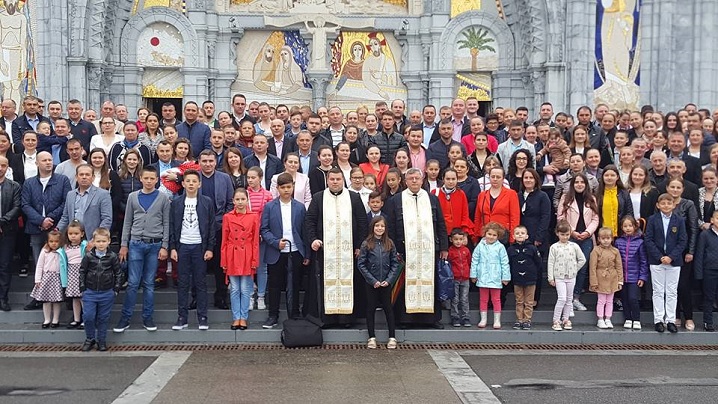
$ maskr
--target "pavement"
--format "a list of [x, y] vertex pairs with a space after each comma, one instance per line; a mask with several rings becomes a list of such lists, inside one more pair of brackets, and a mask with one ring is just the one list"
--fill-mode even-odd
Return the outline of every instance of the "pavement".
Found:
[[397, 351], [335, 348], [289, 350], [266, 347], [254, 350], [147, 351], [109, 352], [0, 352], [0, 403], [74, 403], [204, 403], [368, 403], [372, 402], [420, 404], [552, 402], [561, 403], [689, 402], [693, 404], [714, 403], [718, 392], [718, 372], [715, 367], [718, 351], [683, 350], [607, 350], [603, 351], [533, 350], [443, 350], [401, 349]]

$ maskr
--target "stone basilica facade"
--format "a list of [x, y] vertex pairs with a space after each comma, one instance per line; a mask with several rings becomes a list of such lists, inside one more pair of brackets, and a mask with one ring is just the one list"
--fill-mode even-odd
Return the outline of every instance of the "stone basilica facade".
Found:
[[718, 2], [691, 0], [192, 0], [3, 0], [0, 6], [1, 80], [3, 98], [20, 99], [25, 93], [34, 93], [46, 100], [79, 98], [87, 107], [98, 108], [105, 98], [127, 105], [130, 110], [164, 101], [214, 100], [220, 109], [229, 105], [232, 94], [242, 92], [250, 99], [293, 105], [339, 105], [351, 109], [380, 100], [405, 99], [411, 110], [426, 104], [448, 105], [454, 97], [477, 96], [485, 109], [497, 106], [527, 106], [534, 116], [543, 100], [553, 102], [555, 110], [575, 111], [581, 105], [605, 102], [613, 107], [635, 109], [650, 103], [667, 112], [690, 101], [709, 108], [718, 105], [718, 57], [710, 45], [715, 43]]

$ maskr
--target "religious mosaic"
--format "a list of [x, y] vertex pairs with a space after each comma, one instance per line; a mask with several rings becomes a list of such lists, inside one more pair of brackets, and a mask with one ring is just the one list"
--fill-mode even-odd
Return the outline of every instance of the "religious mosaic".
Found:
[[24, 0], [3, 0], [0, 4], [0, 85], [2, 89], [2, 99], [13, 99], [17, 105], [21, 105], [21, 99], [28, 94], [35, 94], [37, 85], [35, 63], [35, 39], [33, 33], [36, 32], [34, 12], [35, 1], [28, 2]]
[[594, 97], [595, 103], [606, 103], [610, 108], [639, 110], [640, 60], [640, 0], [598, 0], [596, 4], [596, 30], [594, 84]]
[[360, 103], [368, 103], [381, 100], [406, 99], [406, 88], [400, 80], [399, 73], [401, 69], [400, 47], [394, 36], [378, 32], [346, 32], [342, 31], [332, 45], [332, 53], [331, 66], [334, 76], [328, 87], [328, 99], [335, 105], [344, 105], [350, 108], [355, 108]]
[[165, 7], [173, 9], [180, 12], [185, 13], [186, 11], [186, 0], [134, 0], [132, 9], [131, 10], [132, 14], [135, 14], [145, 9], [153, 7]]
[[493, 71], [498, 70], [498, 55], [496, 46], [497, 42], [495, 37], [488, 29], [479, 27], [469, 27], [461, 32], [458, 37], [454, 54], [454, 65], [457, 71], [469, 71], [473, 72], [482, 71]]
[[249, 32], [243, 36], [237, 47], [236, 53], [238, 57], [236, 62], [238, 70], [238, 75], [232, 87], [232, 92], [240, 92], [246, 94], [247, 98], [274, 103], [280, 102], [291, 103], [305, 103], [311, 99], [311, 88], [305, 76], [309, 61], [307, 44], [296, 29], [295, 31]]
[[460, 14], [469, 11], [481, 10], [481, 0], [451, 0], [451, 12], [450, 16], [453, 18]]

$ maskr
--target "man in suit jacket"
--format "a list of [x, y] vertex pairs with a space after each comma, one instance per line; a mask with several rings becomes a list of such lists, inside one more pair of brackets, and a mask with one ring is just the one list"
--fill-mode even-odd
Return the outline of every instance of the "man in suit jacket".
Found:
[[677, 333], [677, 328], [675, 324], [678, 284], [683, 260], [683, 251], [687, 248], [688, 240], [684, 219], [673, 213], [674, 205], [672, 197], [666, 193], [659, 196], [657, 204], [658, 212], [649, 217], [647, 223], [644, 243], [650, 268], [653, 291], [653, 302], [655, 331], [663, 333], [666, 328], [663, 322], [667, 323], [667, 329], [672, 333]]
[[297, 145], [294, 136], [287, 135], [285, 131], [285, 123], [280, 119], [273, 119], [270, 124], [272, 135], [268, 140], [268, 153], [277, 157], [283, 161], [287, 153], [297, 151]]
[[[207, 320], [207, 293], [206, 276], [207, 262], [213, 257], [216, 243], [216, 226], [215, 207], [212, 199], [199, 193], [201, 183], [201, 174], [194, 170], [187, 170], [183, 176], [183, 184], [185, 192], [171, 203], [170, 222], [170, 237], [169, 241], [170, 257], [177, 265], [178, 277], [178, 319], [172, 330], [180, 330], [187, 327], [188, 321], [188, 297], [191, 282], [196, 292], [198, 321]], [[188, 199], [194, 199], [195, 203], [187, 203]], [[198, 232], [199, 243], [194, 237]]]
[[262, 261], [268, 264], [268, 282], [267, 295], [268, 317], [262, 328], [272, 329], [277, 325], [282, 287], [286, 284], [286, 297], [288, 317], [299, 317], [299, 291], [302, 279], [302, 266], [309, 264], [307, 249], [305, 245], [304, 226], [306, 210], [303, 204], [293, 198], [294, 188], [292, 176], [288, 173], [281, 173], [277, 179], [279, 197], [267, 203], [262, 212], [260, 231], [265, 247]]
[[255, 135], [252, 144], [253, 154], [247, 157], [244, 162], [247, 168], [250, 168], [256, 166], [262, 168], [264, 175], [264, 181], [265, 189], [269, 190], [271, 185], [271, 180], [273, 176], [284, 171], [284, 167], [281, 160], [277, 157], [268, 153], [268, 143], [266, 137], [263, 135]]
[[85, 152], [84, 155], [89, 155], [90, 151], [90, 143], [92, 136], [98, 134], [97, 130], [93, 124], [82, 119], [82, 112], [83, 110], [82, 105], [78, 99], [72, 99], [68, 101], [67, 108], [68, 116], [70, 123], [70, 131], [74, 137], [80, 141]]
[[674, 132], [668, 136], [668, 143], [669, 151], [667, 156], [669, 164], [672, 159], [677, 159], [682, 160], [685, 164], [685, 179], [695, 184], [700, 184], [702, 180], [702, 169], [699, 159], [689, 155], [685, 149], [686, 143], [684, 135], [679, 132]]
[[208, 270], [214, 271], [216, 291], [215, 289], [214, 301], [215, 307], [222, 309], [228, 309], [227, 300], [227, 287], [225, 283], [225, 276], [220, 267], [221, 237], [222, 225], [222, 221], [224, 214], [230, 212], [233, 208], [233, 196], [234, 188], [233, 183], [229, 175], [216, 170], [216, 154], [211, 150], [204, 150], [199, 155], [199, 162], [201, 170], [200, 180], [201, 184], [200, 193], [208, 197], [214, 201], [215, 207], [215, 244], [213, 257], [208, 264]]
[[0, 215], [0, 257], [0, 310], [5, 311], [10, 311], [10, 306], [8, 302], [8, 294], [10, 287], [11, 280], [10, 265], [12, 261], [15, 248], [16, 233], [18, 228], [18, 218], [21, 213], [21, 187], [18, 183], [6, 178], [5, 175], [9, 166], [9, 162], [6, 157], [0, 156]]
[[17, 106], [14, 100], [8, 98], [4, 100], [0, 104], [0, 128], [3, 128], [8, 134], [12, 135], [12, 124], [18, 117], [16, 112]]
[[62, 216], [57, 226], [60, 231], [64, 231], [71, 221], [78, 220], [83, 224], [85, 230], [86, 238], [91, 241], [92, 235], [95, 230], [100, 227], [111, 229], [113, 213], [112, 208], [112, 202], [109, 191], [97, 187], [93, 185], [94, 172], [92, 167], [88, 164], [82, 164], [76, 168], [76, 177], [77, 188], [68, 192], [64, 209]]
[[[160, 178], [162, 178], [163, 174], [172, 168], [180, 167], [181, 163], [177, 160], [173, 160], [173, 148], [171, 143], [166, 140], [162, 140], [157, 147], [156, 153], [158, 158], [157, 162], [150, 164], [150, 166], [156, 169]], [[177, 174], [166, 174], [173, 177], [169, 177], [175, 181], [179, 181]], [[156, 187], [158, 188], [162, 187], [161, 184], [162, 181], [158, 181]]]

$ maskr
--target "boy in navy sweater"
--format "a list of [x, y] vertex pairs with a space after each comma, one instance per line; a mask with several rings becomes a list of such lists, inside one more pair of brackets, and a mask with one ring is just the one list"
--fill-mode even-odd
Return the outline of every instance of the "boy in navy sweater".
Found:
[[513, 326], [513, 329], [517, 329], [530, 330], [533, 310], [536, 285], [538, 281], [542, 266], [542, 260], [539, 254], [537, 247], [527, 242], [528, 238], [527, 227], [519, 225], [514, 230], [514, 243], [510, 245], [507, 251], [516, 302], [516, 321]]
[[703, 280], [703, 312], [704, 330], [710, 332], [715, 331], [712, 312], [713, 308], [713, 304], [718, 296], [718, 211], [714, 211], [711, 217], [711, 226], [700, 234], [698, 240], [694, 260], [694, 272], [695, 280]]
[[672, 213], [675, 206], [672, 197], [668, 194], [663, 194], [658, 197], [657, 207], [659, 212], [650, 216], [647, 222], [644, 243], [647, 253], [653, 289], [653, 303], [655, 330], [660, 333], [664, 332], [667, 328], [670, 333], [677, 333], [678, 329], [675, 324], [678, 282], [683, 261], [682, 254], [687, 245], [687, 236], [684, 219]]

